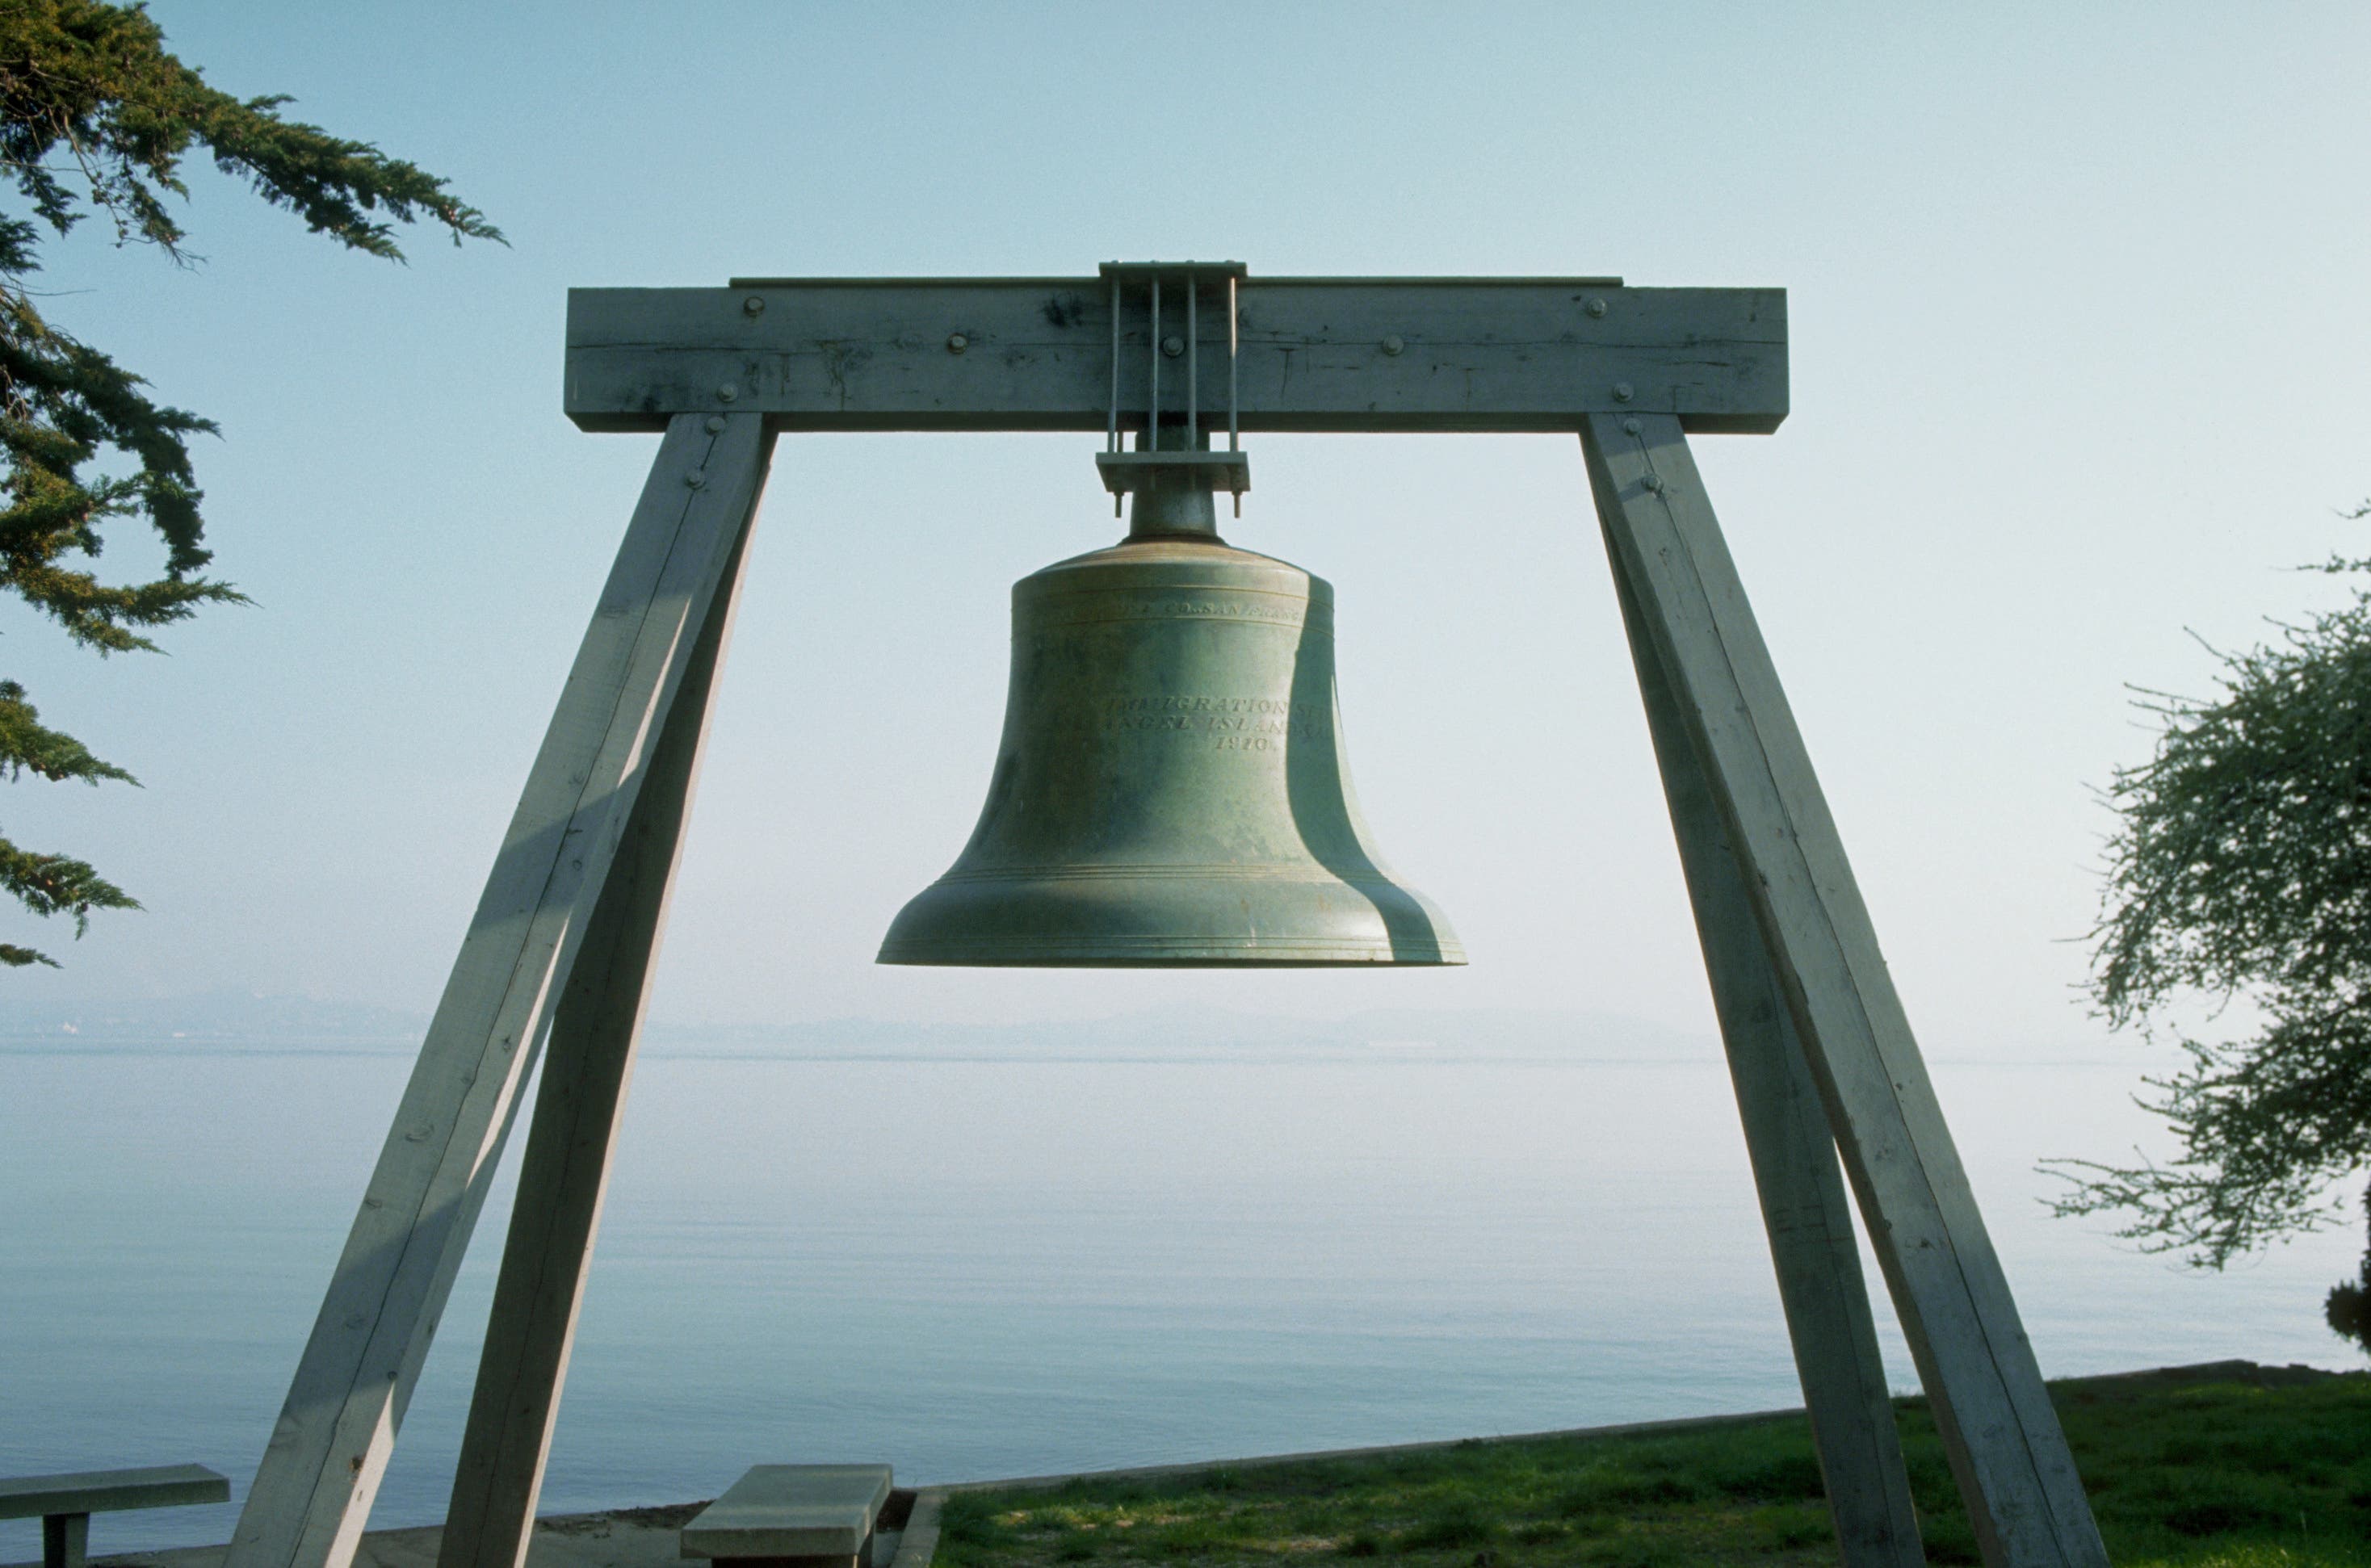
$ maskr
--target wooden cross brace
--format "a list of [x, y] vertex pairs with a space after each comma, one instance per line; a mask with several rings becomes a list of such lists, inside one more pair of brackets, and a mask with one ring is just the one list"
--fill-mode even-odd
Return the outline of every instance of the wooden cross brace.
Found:
[[[535, 1059], [549, 1051], [440, 1553], [440, 1568], [520, 1568], [526, 1544], [686, 815], [774, 436], [782, 430], [1105, 430], [1116, 354], [1159, 352], [1152, 336], [1113, 315], [1098, 278], [736, 281], [727, 289], [572, 291], [564, 406], [584, 430], [665, 432], [657, 455], [433, 1021], [237, 1528], [226, 1568], [347, 1568]], [[1240, 418], [1244, 431], [1577, 432], [1628, 634], [1730, 1066], [1792, 1343], [1845, 1563], [1903, 1568], [1924, 1561], [1845, 1193], [1849, 1180], [1989, 1564], [2106, 1568], [2104, 1547], [1821, 790], [1685, 442], [1687, 432], [1773, 432], [1787, 412], [1782, 290], [1643, 290], [1609, 279], [1244, 279], [1239, 284]]]

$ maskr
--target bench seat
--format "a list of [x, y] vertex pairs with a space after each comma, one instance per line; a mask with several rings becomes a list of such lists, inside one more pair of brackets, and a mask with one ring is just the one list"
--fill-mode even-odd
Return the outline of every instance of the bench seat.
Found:
[[43, 1517], [43, 1568], [81, 1568], [87, 1558], [89, 1516], [92, 1513], [225, 1502], [230, 1498], [227, 1478], [204, 1467], [191, 1464], [98, 1471], [73, 1472], [0, 1479], [0, 1518]]
[[705, 1558], [723, 1563], [760, 1563], [771, 1568], [871, 1568], [876, 1523], [892, 1488], [892, 1468], [885, 1463], [862, 1465], [762, 1465], [755, 1467], [681, 1529], [680, 1554], [687, 1558]]

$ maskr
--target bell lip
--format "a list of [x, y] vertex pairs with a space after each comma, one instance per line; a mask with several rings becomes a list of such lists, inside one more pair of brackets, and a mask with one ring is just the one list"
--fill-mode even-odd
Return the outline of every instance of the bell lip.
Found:
[[875, 958], [876, 964], [907, 967], [1174, 970], [1283, 970], [1464, 967], [1468, 962], [1463, 957], [1433, 959], [1381, 958], [1364, 959], [1276, 959], [1220, 958], [1044, 957], [1034, 958], [945, 957], [891, 957], [885, 954]]
[[[1466, 947], [1428, 895], [1381, 878], [1277, 878], [1267, 866], [1248, 866], [1214, 878], [1209, 868], [1116, 869], [1116, 875], [952, 870], [912, 898], [889, 925], [873, 962], [926, 968], [1462, 968]], [[1376, 903], [1368, 920], [1330, 930], [1301, 924], [1301, 930], [1210, 930], [1197, 926], [1193, 901], [1172, 907], [1176, 923], [1160, 923], [1146, 930], [1092, 930], [1094, 882], [1164, 882], [1174, 877], [1207, 887], [1245, 880], [1310, 892], [1327, 885], [1367, 894], [1387, 889], [1401, 912], [1395, 921]], [[945, 894], [968, 902], [989, 894], [1013, 919], [1000, 933], [966, 922]]]
[[[1429, 899], [1378, 867], [1345, 874], [1311, 866], [1266, 863], [1087, 863], [1058, 866], [976, 866], [960, 862], [907, 902], [891, 923], [876, 953], [877, 964], [965, 967], [1452, 967], [1466, 964], [1464, 946], [1443, 914]], [[1244, 896], [1266, 899], [1270, 920], [1264, 930], [1239, 914]], [[1162, 917], [1115, 928], [1110, 914], [1159, 906]], [[1349, 908], [1337, 900], [1343, 893], [1355, 896]]]

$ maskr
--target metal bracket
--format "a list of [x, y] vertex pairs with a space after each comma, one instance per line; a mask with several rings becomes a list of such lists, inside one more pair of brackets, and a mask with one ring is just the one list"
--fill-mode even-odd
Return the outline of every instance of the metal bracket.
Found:
[[[1096, 460], [1105, 487], [1116, 498], [1133, 490], [1169, 487], [1231, 493], [1239, 517], [1243, 493], [1249, 489], [1248, 458], [1240, 452], [1240, 315], [1237, 287], [1248, 271], [1242, 262], [1105, 262], [1099, 270], [1110, 290], [1110, 386], [1105, 450]], [[1199, 317], [1205, 277], [1224, 280], [1228, 386], [1226, 452], [1204, 451], [1201, 425]], [[1129, 455], [1121, 446], [1122, 328], [1127, 286], [1139, 283], [1145, 303], [1146, 409], [1138, 451]], [[1161, 391], [1161, 363], [1163, 357], [1183, 357], [1185, 367], [1182, 443], [1164, 450], [1162, 435], [1164, 414]], [[1184, 335], [1167, 332], [1162, 303], [1163, 283], [1183, 299]]]
[[1228, 491], [1239, 497], [1249, 490], [1248, 455], [1239, 451], [1148, 451], [1126, 452], [1114, 450], [1097, 454], [1096, 462], [1106, 490], [1116, 496], [1171, 484], [1214, 492]]

